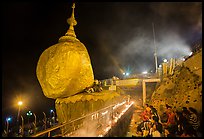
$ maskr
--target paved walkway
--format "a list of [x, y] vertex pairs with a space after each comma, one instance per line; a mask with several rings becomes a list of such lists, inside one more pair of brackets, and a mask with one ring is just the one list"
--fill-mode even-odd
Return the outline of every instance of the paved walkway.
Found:
[[129, 127], [128, 133], [127, 133], [126, 137], [138, 136], [136, 133], [136, 129], [138, 125], [138, 122], [142, 121], [141, 120], [139, 116], [140, 114], [143, 110], [144, 109], [140, 106], [135, 105], [136, 109], [133, 114]]

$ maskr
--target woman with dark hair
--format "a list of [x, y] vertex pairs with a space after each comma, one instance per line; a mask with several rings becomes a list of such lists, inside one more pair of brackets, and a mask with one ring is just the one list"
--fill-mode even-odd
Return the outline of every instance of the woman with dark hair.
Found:
[[148, 106], [151, 108], [151, 113], [159, 119], [159, 118], [156, 108], [155, 109], [152, 105]]
[[198, 114], [197, 110], [192, 107], [190, 107], [187, 109], [191, 112], [195, 113], [197, 115]]
[[155, 116], [153, 116], [154, 123], [156, 126], [156, 128], [162, 135], [163, 131], [163, 127], [161, 123], [160, 123], [158, 118]]
[[182, 113], [183, 112], [177, 111], [176, 111], [175, 115], [176, 113], [176, 119], [177, 131], [177, 135], [181, 135], [183, 132], [183, 118], [184, 120]]

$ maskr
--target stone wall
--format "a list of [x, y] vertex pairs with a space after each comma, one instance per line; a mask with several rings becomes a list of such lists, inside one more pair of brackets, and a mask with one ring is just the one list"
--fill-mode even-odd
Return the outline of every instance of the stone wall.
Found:
[[[71, 121], [91, 113], [101, 109], [109, 106], [116, 103], [124, 101], [126, 98], [126, 96], [120, 94], [115, 91], [111, 91], [105, 90], [101, 92], [97, 92], [88, 94], [86, 93], [75, 95], [74, 96], [62, 99], [57, 99], [55, 103], [56, 112], [57, 112], [58, 119], [60, 123], [67, 122]], [[69, 132], [73, 130], [73, 126], [75, 126], [75, 128], [79, 128], [82, 123], [84, 119], [83, 119], [73, 123], [75, 124], [68, 125], [64, 128], [61, 129], [64, 131]]]
[[[191, 57], [187, 60], [181, 66], [177, 66], [174, 70], [174, 74], [172, 76], [168, 76], [164, 78], [163, 79], [156, 89], [153, 94], [150, 102], [149, 103], [154, 106], [158, 111], [160, 115], [165, 109], [165, 105], [168, 104], [174, 107], [172, 108], [175, 109], [180, 109], [183, 107], [192, 107], [196, 109], [200, 113], [202, 113], [202, 61], [202, 49], [200, 52]], [[195, 68], [199, 68], [199, 70], [195, 70]]]

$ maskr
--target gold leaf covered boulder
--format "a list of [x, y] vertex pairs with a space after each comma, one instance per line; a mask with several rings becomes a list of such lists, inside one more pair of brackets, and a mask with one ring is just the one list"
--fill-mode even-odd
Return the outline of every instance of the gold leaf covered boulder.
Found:
[[94, 77], [90, 59], [89, 55], [86, 48], [83, 43], [80, 42], [76, 37], [73, 26], [77, 24], [77, 23], [74, 17], [74, 11], [75, 5], [73, 5], [73, 9], [72, 16], [67, 20], [70, 25], [69, 29], [65, 35], [60, 38], [58, 43], [50, 47], [43, 52], [40, 57], [38, 62], [36, 71], [39, 82], [42, 88], [43, 92], [46, 97], [55, 99], [58, 98], [62, 98], [70, 96], [78, 93], [82, 91], [87, 87], [92, 86], [94, 81]]

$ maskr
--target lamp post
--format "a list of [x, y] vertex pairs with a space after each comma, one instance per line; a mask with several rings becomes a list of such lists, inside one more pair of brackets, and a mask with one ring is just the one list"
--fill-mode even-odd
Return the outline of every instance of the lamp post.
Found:
[[50, 112], [53, 113], [53, 117], [55, 117], [55, 113], [54, 110], [51, 109]]
[[168, 60], [167, 59], [163, 59], [163, 62], [167, 63]]
[[21, 123], [22, 133], [22, 138], [24, 134], [24, 119], [22, 115], [21, 114], [22, 125]]
[[6, 132], [8, 138], [9, 126], [9, 121], [11, 121], [11, 118], [9, 116], [6, 120], [7, 125]]
[[23, 103], [22, 101], [18, 101], [18, 104], [19, 108], [18, 109], [17, 122], [19, 122], [20, 109]]
[[53, 114], [53, 118], [54, 116], [53, 123], [55, 123], [55, 114], [54, 110], [51, 109], [50, 111], [51, 113], [51, 119], [52, 117], [52, 112]]
[[155, 36], [154, 23], [152, 23], [153, 30], [154, 44], [155, 47], [154, 52], [155, 61], [156, 73], [158, 72], [157, 61], [157, 50], [155, 40]]
[[36, 132], [36, 114], [31, 112], [32, 111], [28, 111], [27, 113], [28, 119], [28, 126], [29, 124], [29, 120], [30, 116], [32, 116], [33, 114], [34, 118], [34, 132]]
[[31, 115], [32, 117], [32, 112], [30, 111], [27, 112], [28, 120], [28, 126], [29, 124], [29, 119]]

